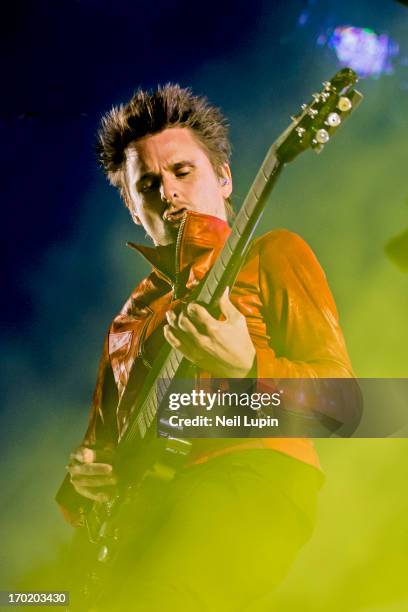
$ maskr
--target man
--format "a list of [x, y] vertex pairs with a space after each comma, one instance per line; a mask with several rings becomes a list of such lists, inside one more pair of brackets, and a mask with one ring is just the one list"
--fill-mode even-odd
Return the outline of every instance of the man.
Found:
[[[84, 500], [106, 501], [118, 478], [112, 466], [115, 445], [130, 415], [117, 409], [131, 372], [137, 394], [163, 341], [182, 352], [204, 376], [236, 378], [340, 378], [353, 376], [333, 300], [324, 275], [314, 255], [301, 238], [285, 230], [272, 231], [254, 242], [233, 288], [220, 299], [221, 321], [214, 318], [205, 309], [188, 298], [214, 263], [230, 231], [227, 221], [231, 211], [232, 178], [229, 165], [230, 149], [225, 121], [219, 111], [186, 89], [168, 85], [151, 94], [139, 90], [127, 105], [115, 108], [102, 119], [98, 146], [101, 162], [111, 183], [118, 188], [134, 222], [143, 226], [155, 247], [132, 245], [154, 265], [151, 274], [139, 284], [112, 323], [105, 341], [88, 429], [81, 446], [70, 456], [69, 475], [57, 497], [68, 519], [78, 526]], [[176, 477], [154, 530], [144, 535], [145, 547], [137, 552], [131, 548], [113, 580], [107, 609], [233, 610], [262, 608], [262, 601], [285, 574], [302, 544], [310, 537], [314, 522], [316, 498], [322, 479], [317, 456], [310, 439], [196, 440], [186, 468]]]

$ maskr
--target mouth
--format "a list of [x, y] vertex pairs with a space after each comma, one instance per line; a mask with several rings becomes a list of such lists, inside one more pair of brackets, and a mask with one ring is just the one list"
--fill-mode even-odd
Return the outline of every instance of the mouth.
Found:
[[185, 216], [187, 212], [187, 209], [182, 209], [182, 210], [166, 215], [165, 219], [166, 223], [167, 223], [174, 227], [179, 225]]

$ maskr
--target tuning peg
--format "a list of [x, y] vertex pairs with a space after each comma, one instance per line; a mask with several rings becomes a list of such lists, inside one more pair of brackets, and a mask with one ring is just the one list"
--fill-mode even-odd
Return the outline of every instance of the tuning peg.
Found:
[[332, 127], [336, 127], [341, 124], [341, 119], [338, 113], [334, 112], [333, 112], [328, 115], [328, 116], [325, 122], [326, 125]]
[[307, 104], [302, 104], [301, 107], [302, 111], [304, 111], [308, 108]]
[[331, 90], [331, 83], [328, 81], [326, 81], [322, 83], [324, 87], [325, 90], [327, 91]]
[[346, 96], [342, 96], [341, 98], [340, 96], [338, 103], [337, 102], [337, 107], [340, 111], [345, 112], [349, 111], [352, 107], [352, 103], [350, 99]]
[[324, 145], [320, 143], [315, 139], [317, 138], [313, 138], [311, 142], [312, 147], [313, 149], [316, 153], [320, 153], [324, 148]]
[[308, 115], [313, 118], [318, 114], [318, 110], [316, 109], [309, 108], [307, 112]]
[[296, 132], [301, 140], [306, 130], [304, 129], [306, 128], [303, 128], [299, 126], [299, 127], [296, 128]]
[[320, 94], [316, 93], [313, 93], [312, 96], [315, 101], [318, 102], [320, 101]]
[[328, 142], [330, 138], [329, 134], [324, 128], [320, 129], [316, 132], [315, 140], [316, 138], [317, 143], [322, 144], [324, 144]]

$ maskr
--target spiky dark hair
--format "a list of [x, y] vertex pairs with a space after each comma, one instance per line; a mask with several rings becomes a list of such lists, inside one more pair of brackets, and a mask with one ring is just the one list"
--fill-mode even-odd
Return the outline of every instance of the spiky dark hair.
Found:
[[[194, 96], [190, 88], [182, 88], [176, 84], [167, 84], [152, 92], [138, 89], [127, 104], [114, 107], [102, 118], [96, 145], [99, 162], [112, 185], [117, 186], [127, 206], [128, 201], [125, 170], [126, 150], [129, 144], [147, 135], [157, 133], [169, 127], [189, 127], [205, 149], [217, 175], [221, 175], [221, 166], [229, 161], [231, 153], [227, 122], [220, 110], [210, 104], [204, 96]], [[229, 201], [226, 209], [230, 208]]]

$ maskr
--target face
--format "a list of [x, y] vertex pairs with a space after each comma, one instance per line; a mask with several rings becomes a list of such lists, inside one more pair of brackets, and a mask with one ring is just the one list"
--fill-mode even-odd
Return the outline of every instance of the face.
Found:
[[220, 169], [221, 177], [216, 174], [206, 152], [189, 128], [176, 127], [166, 129], [159, 133], [142, 138], [129, 145], [126, 150], [126, 176], [129, 205], [134, 222], [142, 225], [156, 245], [168, 245], [176, 240], [178, 229], [185, 212], [189, 210], [214, 216], [226, 221], [225, 200], [232, 192], [231, 173], [227, 164]]

